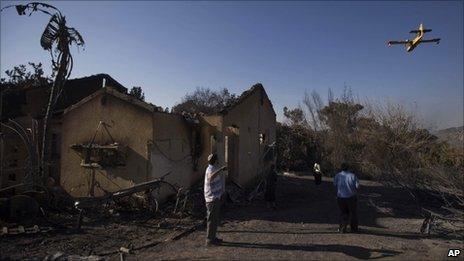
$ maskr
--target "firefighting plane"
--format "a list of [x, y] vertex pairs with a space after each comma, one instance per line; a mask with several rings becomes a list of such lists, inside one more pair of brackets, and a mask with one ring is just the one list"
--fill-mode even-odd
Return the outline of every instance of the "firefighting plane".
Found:
[[413, 30], [409, 32], [411, 33], [415, 33], [416, 35], [414, 39], [410, 40], [406, 39], [405, 41], [389, 41], [387, 46], [391, 46], [395, 44], [404, 44], [406, 47], [406, 51], [409, 52], [413, 51], [420, 43], [430, 43], [434, 42], [438, 45], [441, 39], [439, 38], [430, 39], [426, 40], [422, 39], [424, 37], [425, 33], [433, 31], [430, 29], [424, 29], [422, 22], [419, 26], [418, 30]]

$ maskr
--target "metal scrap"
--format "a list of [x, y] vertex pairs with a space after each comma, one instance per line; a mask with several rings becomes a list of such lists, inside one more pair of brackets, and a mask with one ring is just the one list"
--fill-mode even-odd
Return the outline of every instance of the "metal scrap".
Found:
[[244, 189], [238, 184], [232, 181], [226, 185], [226, 192], [230, 200], [234, 203], [238, 203], [246, 201], [246, 194]]
[[[101, 206], [106, 205], [111, 205], [118, 202], [122, 202], [124, 198], [135, 198], [131, 196], [133, 196], [137, 193], [144, 193], [144, 198], [150, 210], [155, 213], [158, 212], [159, 204], [157, 199], [153, 195], [152, 191], [157, 189], [164, 185], [172, 189], [174, 193], [178, 191], [178, 188], [174, 185], [164, 180], [164, 178], [172, 172], [168, 172], [160, 178], [150, 181], [138, 184], [132, 187], [119, 190], [115, 192], [107, 192], [107, 194], [101, 197], [94, 197], [82, 198], [76, 201], [74, 205], [75, 209], [79, 211], [79, 215], [76, 226], [80, 228], [82, 224], [83, 214], [84, 216], [85, 212], [91, 209], [95, 210]], [[127, 205], [128, 202], [123, 202]]]
[[31, 227], [18, 226], [13, 228], [3, 227], [1, 231], [0, 236], [16, 235], [23, 234], [45, 233], [53, 230], [53, 228], [51, 227], [40, 227], [37, 225], [35, 225]]
[[99, 261], [104, 260], [104, 258], [99, 256], [93, 255], [88, 256], [70, 255], [66, 255], [62, 252], [58, 252], [52, 255], [49, 255], [44, 258], [45, 261], [63, 261], [68, 260], [75, 261], [79, 260], [94, 261]]

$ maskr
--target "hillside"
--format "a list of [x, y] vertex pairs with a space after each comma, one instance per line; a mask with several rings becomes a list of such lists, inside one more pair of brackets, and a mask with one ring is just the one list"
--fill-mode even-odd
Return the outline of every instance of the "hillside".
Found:
[[440, 130], [434, 133], [439, 139], [447, 142], [451, 145], [458, 148], [463, 148], [464, 144], [464, 126], [460, 126], [462, 127], [454, 127]]

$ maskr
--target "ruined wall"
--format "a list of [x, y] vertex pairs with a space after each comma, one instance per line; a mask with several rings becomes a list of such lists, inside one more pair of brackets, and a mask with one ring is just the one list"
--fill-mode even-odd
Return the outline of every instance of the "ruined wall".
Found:
[[[108, 94], [99, 94], [82, 105], [67, 112], [63, 118], [61, 148], [61, 184], [72, 196], [85, 196], [89, 194], [92, 177], [91, 170], [81, 167], [82, 159], [75, 150], [71, 149], [71, 145], [81, 143], [88, 144], [92, 138], [100, 121], [107, 123], [109, 132], [116, 142], [127, 147], [127, 156], [125, 166], [95, 170], [95, 179], [105, 190], [114, 191], [131, 186], [137, 183], [147, 181], [149, 177], [150, 163], [148, 156], [148, 145], [153, 136], [152, 119], [150, 111]], [[110, 138], [102, 127], [94, 141], [101, 144], [110, 143]], [[95, 187], [95, 195], [101, 195], [102, 191]]]
[[[59, 102], [55, 106], [55, 112], [49, 123], [49, 133], [48, 144], [49, 173], [56, 183], [60, 183], [60, 177], [61, 165], [60, 161], [61, 157], [61, 113], [65, 107], [98, 90], [101, 85], [101, 80], [94, 77], [86, 77], [87, 84], [82, 84], [84, 79], [75, 79], [67, 81], [63, 93], [61, 94]], [[38, 146], [41, 147], [41, 143], [43, 126], [42, 120], [49, 97], [48, 87], [42, 86], [40, 87], [32, 87], [19, 91], [19, 98], [13, 99], [14, 109], [14, 120], [19, 121], [22, 126], [26, 129], [31, 129], [30, 140], [36, 140]], [[12, 185], [23, 182], [24, 171], [27, 155], [23, 143], [16, 134], [9, 133], [4, 137], [1, 152], [1, 158], [6, 159], [1, 164], [2, 170], [0, 180], [0, 187], [4, 187], [8, 184]], [[17, 193], [21, 189], [16, 189]], [[117, 90], [121, 90], [120, 86]], [[5, 128], [2, 128], [3, 133]], [[8, 192], [15, 192], [11, 190]]]
[[[221, 162], [223, 162], [222, 157], [223, 159], [222, 151], [218, 148], [222, 148], [222, 144], [218, 144], [218, 139], [221, 139], [222, 133], [222, 124], [223, 116], [203, 116], [200, 120], [200, 131], [201, 151], [200, 156], [198, 160], [198, 166], [196, 172], [195, 170], [193, 178], [196, 180], [203, 180], [206, 168], [208, 164], [207, 159], [208, 155], [212, 153], [216, 149]], [[213, 140], [212, 136], [216, 138], [216, 140]]]
[[[0, 162], [2, 169], [1, 173], [0, 188], [16, 185], [23, 182], [23, 180], [25, 173], [24, 167], [26, 166], [26, 162], [28, 154], [27, 149], [24, 143], [21, 139], [20, 136], [11, 130], [5, 127], [2, 127], [2, 139], [0, 143], [1, 163]], [[30, 128], [32, 119], [28, 116], [23, 116], [15, 119], [17, 122], [26, 128]], [[8, 192], [13, 192], [18, 191], [18, 189], [13, 189]]]
[[[153, 112], [154, 132], [154, 139], [150, 146], [150, 154], [151, 166], [150, 179], [158, 178], [170, 172], [170, 174], [166, 176], [164, 180], [177, 186], [186, 188], [190, 186], [194, 180], [193, 174], [192, 147], [192, 128], [180, 115], [161, 112]], [[169, 194], [172, 194], [172, 191], [166, 188], [159, 192], [162, 195], [156, 195], [162, 199]]]
[[49, 97], [49, 92], [44, 88], [35, 88], [29, 90], [25, 92], [26, 99], [26, 103], [23, 107], [22, 109], [34, 118], [42, 116], [45, 109], [48, 103]]
[[[27, 166], [28, 153], [24, 143], [18, 135], [6, 127], [1, 127], [1, 130], [4, 134], [0, 143], [0, 158], [2, 159], [1, 166], [0, 188], [15, 185], [24, 182], [25, 169]], [[42, 122], [34, 120], [36, 118], [41, 118], [48, 101], [48, 93], [45, 88], [31, 88], [22, 92], [24, 99], [18, 106], [18, 111], [15, 111], [15, 115], [21, 115], [12, 119], [17, 122], [25, 129], [29, 129], [29, 137], [31, 140], [38, 139], [41, 146], [42, 128]], [[59, 151], [55, 145], [60, 143], [61, 121], [61, 115], [54, 115], [49, 124], [50, 137], [49, 142], [50, 175], [56, 180], [59, 175], [59, 162], [60, 158]], [[11, 193], [19, 192], [25, 188], [18, 188], [7, 191]], [[14, 126], [6, 121], [5, 121], [7, 125]], [[33, 137], [32, 130], [33, 130], [36, 137]]]
[[[0, 127], [3, 134], [0, 143], [0, 157], [1, 161], [0, 182], [0, 188], [16, 185], [20, 183], [26, 183], [31, 182], [23, 180], [26, 173], [26, 168], [30, 167], [27, 149], [25, 144], [18, 134], [6, 127]], [[49, 154], [49, 174], [55, 181], [59, 180], [60, 172], [61, 115], [57, 115], [49, 121], [49, 138], [48, 142]], [[28, 115], [17, 117], [13, 120], [20, 124], [26, 131], [31, 142], [37, 146], [41, 146], [42, 138], [42, 121], [35, 121], [29, 113]], [[25, 187], [21, 187], [7, 191], [12, 194], [29, 189]], [[4, 122], [10, 126], [14, 126], [12, 123]]]
[[[223, 132], [227, 133], [226, 128], [230, 126], [237, 126], [239, 131], [238, 154], [238, 176], [234, 178], [239, 184], [246, 185], [251, 182], [262, 173], [264, 167], [262, 157], [266, 144], [270, 144], [275, 141], [276, 117], [273, 111], [271, 103], [268, 99], [263, 91], [257, 90], [241, 102], [230, 109], [224, 117], [223, 128]], [[260, 133], [265, 134], [265, 140], [263, 144], [260, 144]], [[222, 150], [226, 149], [223, 146]]]
[[[208, 116], [200, 119], [200, 124], [189, 123], [180, 115], [153, 111], [109, 94], [97, 93], [79, 106], [74, 106], [65, 113], [63, 119], [61, 143], [61, 185], [74, 196], [88, 196], [91, 189], [92, 179], [106, 190], [113, 191], [132, 186], [138, 183], [158, 178], [170, 172], [165, 180], [177, 186], [187, 188], [196, 182], [202, 180], [207, 163], [207, 156], [212, 152], [217, 152], [220, 166], [225, 164], [226, 136], [233, 135], [227, 128], [233, 126], [238, 138], [235, 139], [237, 145], [234, 180], [240, 184], [247, 185], [263, 173], [264, 166], [263, 159], [266, 144], [274, 143], [276, 125], [275, 116], [271, 103], [262, 89], [253, 91], [249, 96], [233, 107], [224, 115]], [[70, 145], [77, 144], [88, 144], [92, 138], [100, 121], [105, 122], [111, 135], [120, 145], [127, 146], [127, 158], [124, 166], [100, 169], [93, 174], [91, 170], [81, 166], [82, 158]], [[195, 137], [200, 134], [201, 151], [195, 171], [192, 150], [195, 144]], [[94, 142], [98, 144], [108, 144], [111, 140], [102, 127]], [[167, 189], [156, 195], [161, 200], [174, 191]], [[101, 195], [102, 191], [95, 187], [95, 196]], [[265, 140], [260, 144], [260, 134]]]

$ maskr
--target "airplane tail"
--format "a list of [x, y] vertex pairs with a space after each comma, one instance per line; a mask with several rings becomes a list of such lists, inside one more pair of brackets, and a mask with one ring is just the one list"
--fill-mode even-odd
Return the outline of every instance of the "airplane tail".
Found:
[[421, 24], [420, 22], [419, 29], [417, 30], [411, 30], [410, 33], [416, 33], [416, 34], [421, 32], [422, 31], [424, 33], [433, 31], [430, 29], [425, 29], [422, 22]]

